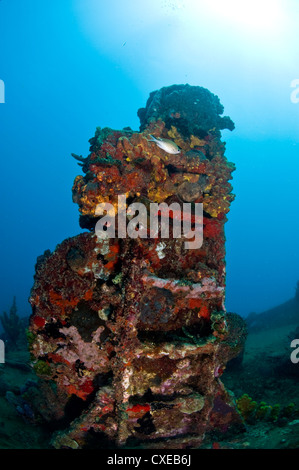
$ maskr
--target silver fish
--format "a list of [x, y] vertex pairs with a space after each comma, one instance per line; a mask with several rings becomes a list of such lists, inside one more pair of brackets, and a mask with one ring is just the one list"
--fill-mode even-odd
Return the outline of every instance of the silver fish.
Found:
[[150, 135], [151, 139], [149, 140], [155, 142], [159, 148], [170, 154], [178, 154], [181, 152], [177, 145], [172, 141], [167, 139], [161, 138], [156, 138], [152, 135]]

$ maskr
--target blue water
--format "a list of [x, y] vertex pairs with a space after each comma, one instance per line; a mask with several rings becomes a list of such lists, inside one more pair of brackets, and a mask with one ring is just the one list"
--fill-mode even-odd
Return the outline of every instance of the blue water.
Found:
[[250, 1], [245, 18], [235, 1], [224, 2], [196, 0], [175, 1], [149, 0], [96, 0], [1, 0], [0, 5], [0, 79], [5, 83], [5, 103], [0, 104], [1, 210], [1, 280], [0, 312], [9, 309], [13, 295], [17, 296], [19, 315], [31, 312], [27, 300], [32, 284], [36, 257], [63, 240], [80, 232], [77, 207], [71, 200], [72, 183], [80, 169], [70, 156], [72, 152], [86, 156], [89, 150], [88, 139], [93, 136], [96, 126], [119, 128], [127, 126], [138, 129], [137, 109], [144, 106], [151, 91], [176, 83], [204, 86], [217, 95], [236, 125], [234, 132], [223, 131], [223, 138], [227, 143], [227, 158], [236, 163], [233, 184], [236, 199], [233, 203], [226, 228], [227, 244], [227, 309], [245, 315], [252, 311], [260, 312], [293, 297], [299, 274], [298, 240], [299, 236], [298, 196], [299, 152], [299, 104], [291, 101], [291, 82], [299, 77], [299, 47], [298, 34], [299, 6], [296, 0]]

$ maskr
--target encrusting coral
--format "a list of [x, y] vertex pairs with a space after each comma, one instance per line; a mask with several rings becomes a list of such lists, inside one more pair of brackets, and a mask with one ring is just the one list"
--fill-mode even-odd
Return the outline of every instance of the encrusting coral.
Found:
[[[44, 397], [53, 413], [48, 419], [57, 420], [66, 416], [66, 409], [72, 408], [74, 419], [70, 425], [53, 438], [53, 447], [83, 448], [96, 439], [97, 445], [134, 446], [165, 448], [199, 447], [206, 433], [217, 430], [223, 433], [234, 425], [242, 428], [242, 419], [220, 378], [228, 360], [238, 355], [244, 344], [244, 322], [236, 315], [227, 315], [224, 305], [225, 285], [225, 248], [224, 224], [232, 199], [230, 179], [235, 166], [224, 157], [225, 145], [221, 140], [220, 129], [234, 127], [231, 119], [220, 117], [223, 111], [218, 98], [206, 89], [175, 84], [151, 95], [146, 107], [140, 110], [141, 132], [134, 132], [129, 128], [119, 131], [98, 128], [91, 144], [89, 157], [74, 155], [85, 174], [76, 177], [73, 187], [73, 201], [79, 205], [81, 227], [90, 231], [64, 241], [48, 256], [37, 265], [35, 280], [30, 299], [33, 311], [30, 321], [30, 348], [36, 371], [44, 381]], [[98, 203], [109, 202], [117, 211], [119, 195], [125, 195], [127, 204], [140, 202], [148, 209], [150, 203], [185, 204], [203, 203], [203, 245], [197, 249], [186, 249], [184, 237], [174, 239], [170, 223], [170, 238], [141, 238], [97, 238], [95, 230]], [[181, 148], [180, 154], [169, 154], [151, 141], [150, 134], [158, 138], [170, 139]], [[182, 213], [169, 212], [172, 223]]]
[[259, 420], [266, 420], [276, 422], [280, 418], [289, 418], [298, 414], [298, 410], [295, 409], [294, 403], [290, 403], [286, 406], [282, 407], [279, 403], [272, 406], [264, 402], [260, 402], [259, 404], [255, 401], [247, 394], [243, 394], [240, 398], [236, 400], [238, 410], [246, 422], [253, 424]]

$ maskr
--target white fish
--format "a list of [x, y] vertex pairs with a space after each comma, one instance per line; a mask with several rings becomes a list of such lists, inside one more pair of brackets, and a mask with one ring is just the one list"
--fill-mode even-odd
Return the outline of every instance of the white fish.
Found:
[[170, 154], [178, 154], [181, 152], [177, 145], [172, 141], [167, 139], [161, 138], [156, 138], [152, 135], [149, 136], [151, 137], [150, 141], [152, 141], [156, 143], [158, 147], [162, 149], [166, 152]]

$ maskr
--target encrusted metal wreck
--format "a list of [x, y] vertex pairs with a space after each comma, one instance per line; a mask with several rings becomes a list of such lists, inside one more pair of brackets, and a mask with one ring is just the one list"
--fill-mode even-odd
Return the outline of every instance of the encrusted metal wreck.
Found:
[[[54, 435], [53, 446], [59, 448], [142, 446], [152, 448], [187, 448], [200, 446], [207, 432], [226, 432], [232, 426], [242, 426], [242, 420], [229, 393], [225, 389], [220, 378], [228, 360], [238, 355], [244, 343], [244, 326], [238, 315], [226, 313], [224, 305], [225, 287], [225, 245], [224, 226], [232, 199], [230, 180], [234, 165], [226, 160], [220, 129], [231, 129], [235, 127], [229, 117], [221, 117], [223, 108], [217, 97], [204, 88], [185, 85], [172, 85], [151, 94], [146, 106], [138, 112], [141, 122], [140, 133], [129, 128], [119, 131], [106, 128], [97, 130], [87, 158], [78, 157], [84, 174], [76, 177], [73, 188], [73, 200], [79, 205], [81, 226], [89, 231], [62, 242], [53, 253], [39, 260], [30, 300], [33, 310], [30, 322], [30, 346], [35, 370], [42, 379], [43, 402], [40, 406], [41, 414], [49, 421], [65, 421], [65, 427]], [[185, 249], [185, 238], [98, 238], [94, 231], [97, 220], [96, 207], [100, 202], [108, 202], [117, 207], [118, 195], [126, 195], [127, 203], [142, 202], [147, 208], [150, 203], [203, 203], [203, 245], [197, 250]], [[182, 151], [178, 154], [169, 154], [150, 140], [150, 133], [157, 138], [171, 139]]]

